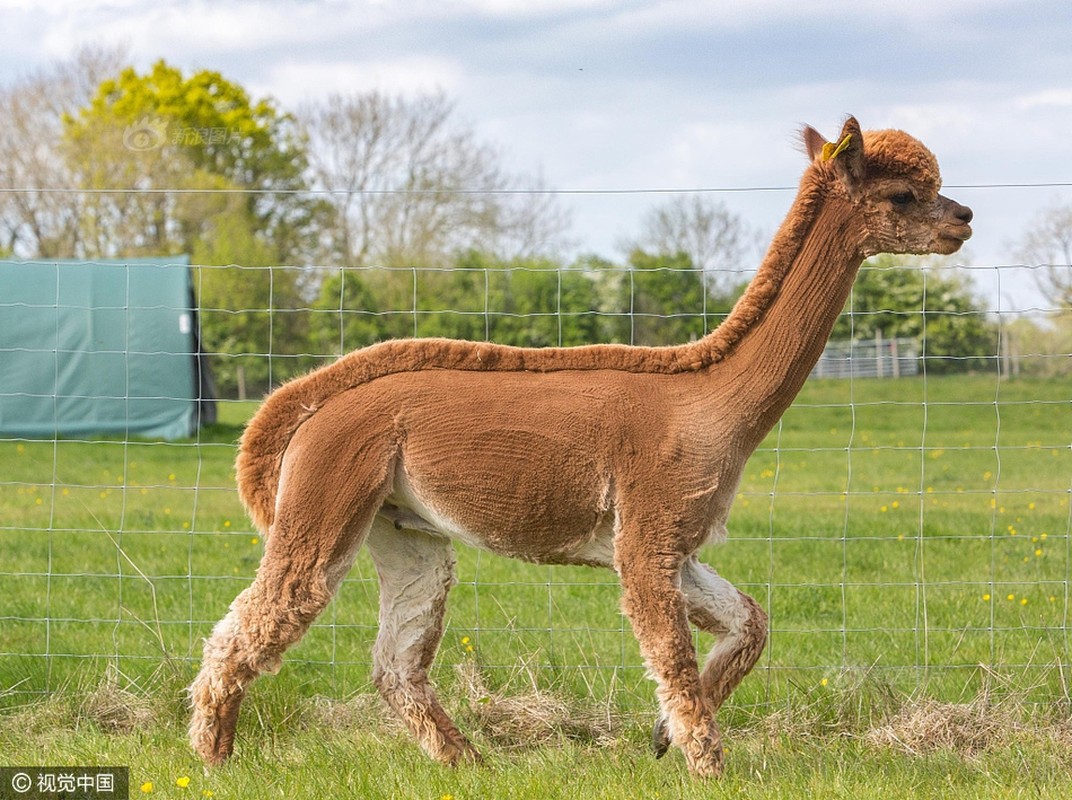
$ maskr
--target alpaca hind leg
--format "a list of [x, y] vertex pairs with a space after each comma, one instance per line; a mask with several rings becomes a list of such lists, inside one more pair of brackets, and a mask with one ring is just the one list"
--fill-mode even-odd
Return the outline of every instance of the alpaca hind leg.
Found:
[[284, 651], [299, 640], [331, 600], [344, 575], [348, 571], [368, 529], [372, 515], [371, 509], [359, 520], [347, 525], [325, 522], [322, 515], [316, 518], [312, 530], [337, 530], [339, 535], [319, 538], [309, 534], [310, 527], [291, 524], [292, 515], [283, 513], [272, 527], [257, 574], [252, 584], [235, 598], [227, 615], [217, 624], [205, 644], [201, 670], [189, 689], [193, 712], [189, 731], [192, 747], [208, 764], [220, 764], [232, 754], [239, 708], [250, 683], [260, 674], [278, 672]]
[[449, 539], [410, 529], [399, 530], [385, 520], [377, 519], [368, 538], [368, 546], [379, 576], [380, 590], [380, 612], [379, 631], [373, 653], [373, 680], [385, 700], [402, 719], [427, 753], [438, 761], [453, 765], [463, 761], [479, 762], [479, 755], [442, 708], [428, 678], [428, 672], [442, 636], [447, 595], [454, 582], [454, 551]]
[[700, 777], [712, 777], [721, 774], [723, 757], [720, 734], [711, 709], [703, 693], [686, 613], [685, 597], [677, 587], [679, 566], [666, 556], [645, 554], [643, 545], [631, 546], [620, 534], [616, 546], [616, 563], [623, 587], [623, 608], [632, 624], [648, 667], [658, 686], [658, 695], [668, 737], [683, 751], [689, 771]]
[[[719, 637], [707, 658], [701, 677], [701, 688], [712, 710], [716, 712], [757, 662], [765, 646], [767, 635], [767, 615], [751, 597], [741, 592], [707, 565], [692, 557], [682, 566], [681, 585], [687, 604], [689, 618], [699, 629]], [[665, 718], [661, 716], [654, 727], [652, 743], [657, 756], [663, 755], [671, 742]]]

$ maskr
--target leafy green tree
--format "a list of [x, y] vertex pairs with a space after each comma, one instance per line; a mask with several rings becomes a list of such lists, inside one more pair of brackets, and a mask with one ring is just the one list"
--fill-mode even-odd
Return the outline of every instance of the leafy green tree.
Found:
[[635, 248], [629, 255], [627, 263], [629, 270], [618, 285], [618, 314], [613, 339], [640, 345], [673, 345], [695, 340], [705, 335], [715, 318], [707, 316], [707, 295], [701, 270], [697, 269], [688, 255], [682, 252], [670, 256], [653, 254]]
[[201, 334], [207, 350], [218, 354], [213, 365], [218, 388], [223, 394], [236, 394], [241, 397], [260, 395], [277, 383], [307, 368], [311, 362], [302, 356], [308, 336], [309, 315], [299, 282], [301, 271], [293, 267], [278, 266], [272, 246], [255, 235], [244, 205], [240, 202], [224, 208], [212, 218], [210, 235], [200, 239], [193, 253], [195, 289], [199, 298]]
[[321, 281], [317, 297], [313, 304], [310, 322], [310, 350], [316, 356], [334, 357], [390, 337], [380, 312], [379, 301], [374, 292], [368, 268], [339, 268], [329, 272]]
[[[503, 261], [485, 253], [471, 251], [459, 257], [452, 267], [439, 269], [342, 268], [330, 273], [321, 284], [311, 323], [311, 347], [318, 353], [333, 355], [388, 338], [411, 336], [435, 336], [527, 346], [578, 345], [601, 340], [600, 296], [597, 275], [581, 269], [568, 269], [550, 260]], [[406, 281], [409, 291], [397, 290]]]
[[[97, 247], [117, 251], [192, 252], [208, 221], [203, 207], [213, 205], [196, 192], [236, 191], [243, 200], [254, 233], [274, 248], [279, 260], [288, 261], [300, 251], [307, 229], [318, 210], [317, 204], [299, 193], [305, 186], [307, 159], [303, 143], [291, 116], [279, 110], [270, 99], [252, 100], [244, 88], [214, 71], [202, 70], [187, 76], [161, 59], [145, 75], [128, 66], [115, 78], [102, 81], [90, 102], [75, 113], [64, 115], [67, 156], [83, 188], [118, 190], [100, 195], [99, 207], [91, 211], [85, 224], [95, 228]], [[138, 194], [121, 190], [142, 189]]]
[[908, 258], [888, 256], [872, 258], [862, 267], [844, 312], [835, 326], [833, 338], [870, 339], [881, 333], [882, 338], [909, 337], [918, 341], [925, 355], [928, 371], [949, 372], [988, 369], [998, 351], [996, 326], [988, 319], [965, 278], [949, 270], [924, 267]]
[[100, 190], [89, 195], [80, 215], [81, 257], [188, 254], [199, 267], [197, 283], [205, 348], [222, 354], [215, 367], [222, 391], [262, 388], [301, 369], [307, 322], [301, 294], [302, 271], [272, 267], [301, 261], [331, 209], [303, 193], [307, 163], [303, 141], [292, 118], [266, 99], [253, 100], [242, 86], [213, 71], [204, 70], [188, 75], [160, 60], [144, 75], [129, 67], [101, 82], [88, 104], [64, 116], [65, 159], [82, 187]]
[[550, 260], [532, 258], [519, 261], [505, 262], [474, 251], [458, 259], [456, 273], [467, 274], [470, 281], [475, 277], [486, 282], [486, 305], [478, 315], [467, 314], [471, 323], [479, 323], [479, 335], [471, 338], [487, 338], [492, 341], [523, 346], [572, 346], [599, 341], [598, 290], [592, 276], [580, 270], [567, 269]]

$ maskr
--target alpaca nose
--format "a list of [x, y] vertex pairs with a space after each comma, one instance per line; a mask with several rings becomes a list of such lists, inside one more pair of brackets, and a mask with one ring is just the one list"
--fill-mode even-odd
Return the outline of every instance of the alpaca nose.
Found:
[[960, 205], [958, 204], [954, 212], [954, 216], [963, 223], [967, 224], [971, 222], [973, 218], [973, 212], [969, 207]]

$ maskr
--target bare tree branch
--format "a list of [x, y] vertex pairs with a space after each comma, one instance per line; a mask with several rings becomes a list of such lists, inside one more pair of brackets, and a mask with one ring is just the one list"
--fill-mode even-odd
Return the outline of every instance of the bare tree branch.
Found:
[[1038, 267], [1035, 276], [1040, 289], [1063, 307], [1072, 309], [1072, 206], [1054, 206], [1043, 212], [1037, 219], [1033, 226], [1026, 231], [1016, 251], [1016, 256], [1027, 264]]
[[120, 69], [125, 59], [124, 49], [83, 48], [69, 61], [31, 75], [0, 90], [0, 113], [6, 122], [0, 129], [0, 188], [6, 190], [0, 194], [0, 248], [20, 257], [60, 257], [76, 255], [81, 243], [79, 226], [81, 196], [76, 192], [64, 193], [55, 190], [74, 189], [77, 184], [64, 157], [62, 148], [63, 118], [88, 102], [102, 79]]
[[374, 92], [347, 96], [332, 95], [324, 104], [305, 105], [297, 114], [309, 143], [310, 162], [317, 188], [334, 192], [337, 215], [335, 234], [328, 239], [328, 258], [344, 264], [381, 264], [389, 266], [437, 266], [448, 262], [457, 252], [474, 248], [488, 250], [499, 256], [516, 257], [559, 246], [569, 221], [552, 196], [518, 191], [522, 181], [505, 173], [497, 150], [478, 141], [472, 130], [455, 121], [453, 105], [442, 92], [404, 99]]
[[720, 203], [697, 195], [677, 197], [650, 210], [641, 223], [641, 234], [639, 238], [625, 243], [627, 250], [640, 249], [650, 254], [671, 257], [681, 254], [688, 256], [693, 266], [703, 271], [708, 291], [713, 294], [726, 293], [743, 280], [745, 259], [751, 249], [753, 237], [739, 217]]

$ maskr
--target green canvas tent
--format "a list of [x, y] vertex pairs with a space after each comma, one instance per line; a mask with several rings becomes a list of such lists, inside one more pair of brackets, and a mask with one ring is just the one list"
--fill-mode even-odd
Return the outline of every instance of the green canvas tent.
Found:
[[197, 317], [187, 256], [101, 261], [0, 261], [0, 435], [11, 437], [81, 436], [99, 434], [171, 439], [193, 435], [199, 424], [214, 421], [215, 409], [211, 380], [199, 343]]

